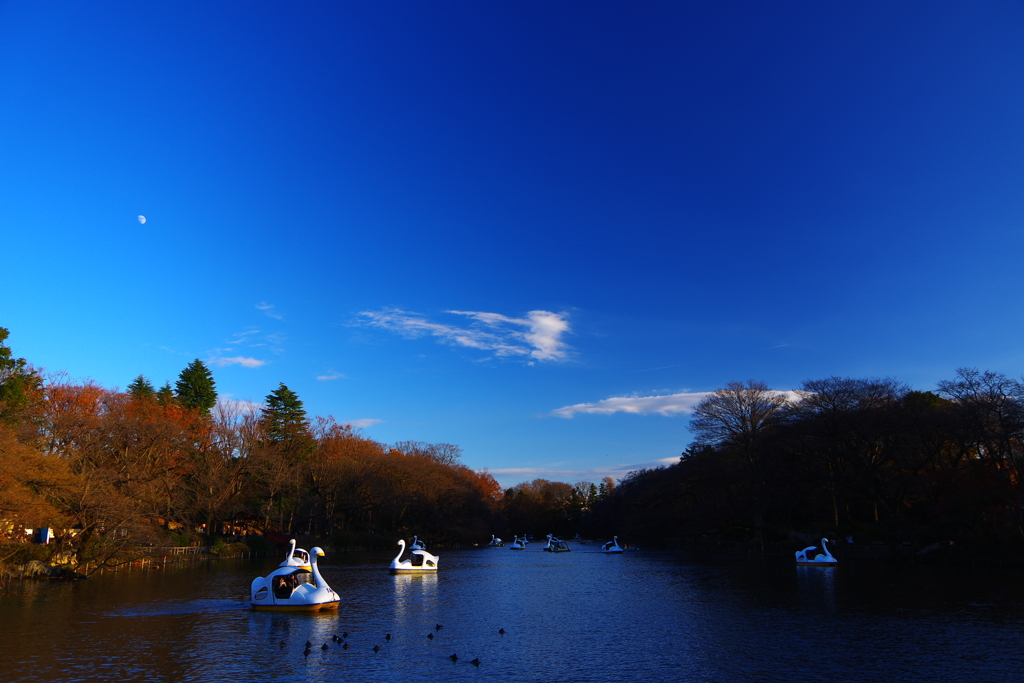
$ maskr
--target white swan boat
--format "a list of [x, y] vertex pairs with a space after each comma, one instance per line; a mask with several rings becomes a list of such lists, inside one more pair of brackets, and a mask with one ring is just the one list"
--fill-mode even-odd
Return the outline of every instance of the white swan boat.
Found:
[[827, 538], [823, 538], [821, 545], [821, 552], [812, 555], [813, 551], [819, 550], [817, 546], [810, 546], [795, 553], [796, 559], [796, 564], [802, 566], [821, 566], [830, 567], [835, 566], [839, 563], [836, 558], [832, 556], [827, 547], [829, 542]]
[[303, 549], [295, 547], [297, 544], [295, 539], [291, 539], [288, 552], [286, 553], [285, 560], [278, 566], [283, 567], [289, 566], [302, 567], [311, 571], [311, 561], [309, 552]]
[[518, 536], [514, 536], [514, 541], [510, 544], [509, 550], [525, 550], [525, 540], [520, 540]]
[[401, 559], [405, 551], [406, 545], [404, 539], [398, 540], [399, 551], [389, 566], [389, 571], [394, 574], [427, 573], [437, 572], [439, 557], [429, 553], [425, 550], [421, 549], [417, 549], [411, 550], [410, 559], [404, 560]]
[[550, 534], [547, 534], [547, 543], [543, 551], [554, 552], [568, 552], [571, 550], [566, 542], [557, 538]]
[[488, 543], [488, 547], [503, 547], [505, 542], [501, 539], [496, 537], [492, 534], [492, 540]]
[[425, 542], [418, 539], [418, 536], [414, 536], [412, 543], [410, 545], [410, 550], [426, 550]]
[[616, 554], [623, 553], [624, 549], [618, 545], [617, 540], [617, 536], [613, 536], [613, 541], [607, 543], [602, 546], [601, 552], [608, 554]]
[[323, 550], [316, 546], [308, 552], [297, 547], [294, 538], [285, 559], [278, 568], [265, 577], [258, 577], [253, 580], [250, 589], [251, 605], [254, 610], [269, 611], [312, 611], [337, 609], [340, 602], [340, 596], [331, 589], [320, 573], [317, 564], [317, 556], [324, 556]]

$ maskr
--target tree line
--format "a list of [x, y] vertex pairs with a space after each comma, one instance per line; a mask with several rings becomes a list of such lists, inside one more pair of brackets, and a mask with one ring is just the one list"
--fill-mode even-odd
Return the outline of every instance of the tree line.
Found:
[[504, 493], [491, 475], [464, 466], [458, 446], [407, 441], [387, 447], [330, 418], [309, 418], [298, 395], [282, 383], [269, 394], [259, 410], [242, 410], [230, 402], [218, 402], [214, 378], [202, 360], [195, 360], [182, 371], [176, 383], [157, 389], [140, 375], [122, 392], [58, 375], [44, 378], [22, 359], [14, 359], [4, 343], [9, 332], [0, 328], [0, 544], [22, 540], [26, 528], [66, 530], [49, 549], [77, 567], [92, 567], [120, 560], [129, 549], [193, 540], [205, 542], [255, 532], [288, 535], [306, 534], [356, 544], [371, 536], [420, 535], [443, 542], [488, 537]]
[[932, 392], [915, 391], [893, 379], [830, 378], [806, 381], [799, 390], [783, 393], [757, 381], [733, 382], [705, 397], [696, 407], [690, 425], [695, 438], [675, 465], [632, 472], [620, 481], [564, 483], [538, 479], [503, 490], [490, 474], [465, 467], [459, 446], [418, 442], [379, 443], [330, 417], [309, 417], [298, 395], [281, 382], [255, 411], [218, 400], [213, 374], [198, 358], [159, 389], [140, 374], [121, 392], [59, 374], [45, 377], [5, 344], [9, 331], [0, 327], [0, 563], [22, 552], [25, 528], [66, 530], [47, 551], [70, 565], [89, 569], [120, 561], [144, 548], [258, 534], [271, 540], [305, 534], [337, 546], [381, 545], [415, 534], [437, 543], [484, 543], [494, 534], [603, 538], [616, 534], [634, 544], [661, 544], [682, 539], [724, 539], [761, 544], [785, 541], [792, 531], [887, 542], [952, 543], [961, 548], [1020, 554], [1024, 543], [1020, 473], [1024, 449], [1024, 384], [998, 373], [963, 368]]
[[219, 401], [214, 376], [199, 358], [158, 389], [142, 374], [133, 379], [124, 391], [107, 389], [91, 381], [73, 381], [63, 374], [44, 376], [6, 346], [8, 331], [0, 327], [0, 560], [25, 556], [25, 529], [54, 528], [57, 537], [46, 549], [50, 557], [83, 571], [126, 561], [154, 547], [217, 541], [255, 535], [277, 541], [290, 536], [311, 536], [337, 546], [390, 545], [396, 537], [420, 536], [434, 543], [484, 543], [494, 534], [574, 534], [593, 503], [615, 482], [567, 484], [539, 479], [503, 491], [492, 475], [463, 465], [461, 448], [453, 444], [404, 441], [388, 445], [372, 440], [330, 417], [309, 417], [299, 396], [281, 382], [256, 410], [238, 403]]
[[807, 381], [795, 392], [772, 391], [763, 381], [733, 382], [707, 396], [695, 407], [690, 429], [696, 437], [675, 465], [630, 473], [604, 503], [603, 513], [619, 533], [647, 539], [728, 539], [759, 544], [784, 541], [795, 530], [871, 542], [928, 547], [936, 543], [965, 552], [1020, 556], [1024, 550], [1024, 504], [1019, 483], [1024, 462], [1024, 383], [995, 372], [961, 368], [953, 379], [938, 382], [936, 393], [916, 391], [893, 379], [856, 379], [835, 377]]

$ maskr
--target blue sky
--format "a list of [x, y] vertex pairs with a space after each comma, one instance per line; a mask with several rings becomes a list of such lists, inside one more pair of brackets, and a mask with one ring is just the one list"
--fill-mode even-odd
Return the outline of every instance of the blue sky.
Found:
[[48, 370], [122, 389], [139, 373], [161, 386], [197, 357], [210, 364], [222, 397], [258, 403], [282, 381], [299, 394], [311, 414], [334, 416], [384, 444], [408, 440], [459, 444], [469, 467], [489, 469], [504, 486], [538, 477], [575, 483], [674, 460], [690, 442], [687, 411], [702, 394], [732, 381], [761, 380], [782, 391], [825, 376], [894, 377], [925, 391], [963, 366], [1024, 375], [1024, 7], [1018, 2], [691, 2], [177, 3], [0, 1], [0, 319], [15, 353]]

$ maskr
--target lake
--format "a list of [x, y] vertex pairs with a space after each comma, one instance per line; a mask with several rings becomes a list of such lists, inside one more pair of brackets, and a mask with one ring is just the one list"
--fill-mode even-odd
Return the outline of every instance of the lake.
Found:
[[[630, 552], [620, 555], [601, 555], [596, 544], [572, 544], [572, 553], [546, 554], [536, 542], [523, 551], [495, 548], [438, 551], [440, 572], [435, 576], [392, 576], [385, 570], [394, 553], [342, 553], [321, 558], [321, 572], [343, 599], [339, 612], [313, 616], [250, 611], [248, 601], [249, 582], [275, 568], [281, 558], [200, 562], [153, 570], [110, 573], [74, 583], [14, 582], [0, 600], [0, 681], [535, 681], [539, 682], [684, 681], [1018, 681], [1024, 679], [1024, 572], [1018, 569], [948, 567], [866, 562], [841, 564], [838, 568], [798, 567], [783, 558], [715, 559], [678, 552]], [[347, 650], [330, 639], [347, 631]], [[313, 642], [313, 652], [303, 655], [306, 640]]]

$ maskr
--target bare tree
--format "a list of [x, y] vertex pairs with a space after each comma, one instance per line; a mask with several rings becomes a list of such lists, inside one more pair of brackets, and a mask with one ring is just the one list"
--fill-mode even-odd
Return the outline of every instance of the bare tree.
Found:
[[754, 457], [754, 446], [765, 430], [777, 422], [788, 399], [785, 393], [772, 390], [764, 382], [749, 380], [746, 385], [738, 382], [731, 382], [702, 399], [694, 409], [694, 415], [689, 426], [697, 437], [695, 442], [699, 445], [738, 447], [752, 462]]

